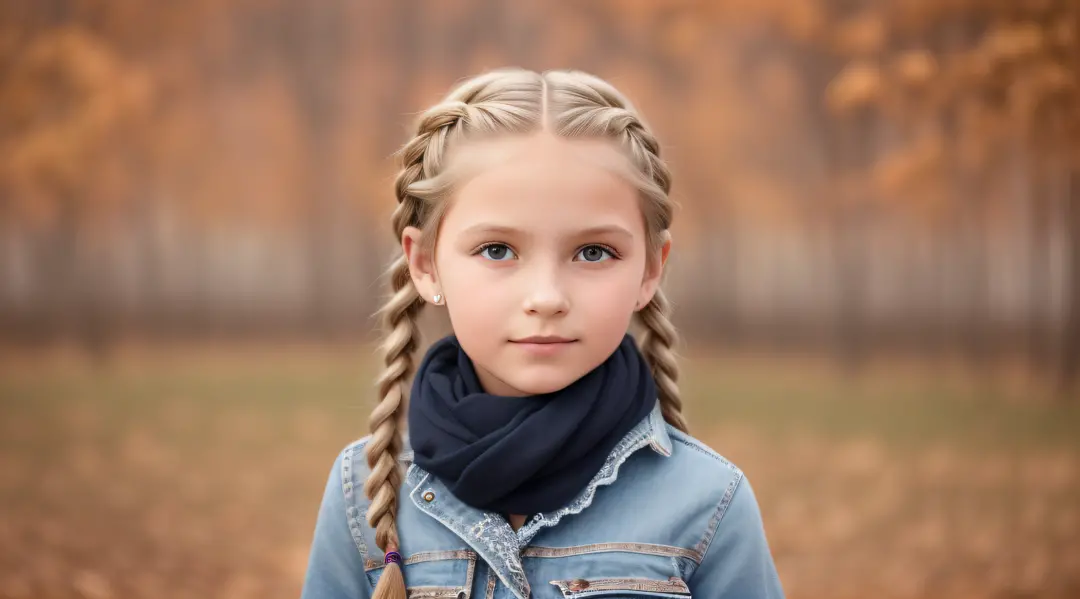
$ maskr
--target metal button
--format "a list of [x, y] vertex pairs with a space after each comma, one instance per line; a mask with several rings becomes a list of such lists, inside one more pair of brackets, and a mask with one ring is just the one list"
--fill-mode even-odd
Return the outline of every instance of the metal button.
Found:
[[571, 581], [568, 586], [570, 590], [575, 591], [581, 591], [586, 589], [591, 585], [587, 580], [579, 578]]
[[428, 491], [424, 493], [423, 497], [425, 501], [430, 502], [434, 500], [435, 496], [434, 492], [430, 491]]

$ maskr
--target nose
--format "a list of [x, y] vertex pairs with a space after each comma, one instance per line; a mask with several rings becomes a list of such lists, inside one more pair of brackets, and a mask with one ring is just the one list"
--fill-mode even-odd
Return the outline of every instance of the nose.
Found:
[[566, 313], [569, 308], [569, 298], [560, 284], [555, 269], [542, 269], [546, 272], [542, 272], [538, 269], [528, 275], [530, 283], [524, 303], [526, 313], [539, 316], [553, 316]]

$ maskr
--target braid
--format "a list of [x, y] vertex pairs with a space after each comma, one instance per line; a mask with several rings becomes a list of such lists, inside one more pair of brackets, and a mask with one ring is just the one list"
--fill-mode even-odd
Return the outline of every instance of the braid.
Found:
[[669, 319], [670, 304], [662, 290], [658, 288], [650, 302], [638, 313], [644, 328], [640, 344], [643, 355], [652, 367], [653, 375], [657, 385], [662, 412], [665, 420], [674, 427], [684, 432], [688, 432], [688, 426], [682, 415], [682, 403], [677, 385], [678, 373], [677, 358], [673, 348], [677, 341], [677, 331]]
[[645, 167], [646, 175], [652, 179], [665, 195], [669, 194], [671, 190], [671, 176], [670, 171], [665, 162], [661, 160], [659, 143], [654, 136], [637, 118], [625, 128], [624, 135], [634, 161]]
[[[403, 254], [397, 258], [388, 271], [393, 291], [392, 295], [380, 310], [380, 317], [385, 333], [380, 349], [386, 367], [376, 381], [380, 399], [369, 419], [371, 434], [366, 450], [370, 473], [364, 482], [364, 493], [371, 501], [367, 514], [368, 523], [374, 528], [376, 545], [389, 555], [401, 548], [396, 525], [398, 492], [403, 479], [397, 460], [403, 444], [399, 429], [404, 411], [406, 396], [405, 385], [414, 368], [414, 353], [418, 344], [419, 334], [416, 318], [424, 304], [410, 278], [407, 259]], [[406, 592], [399, 562], [389, 560], [372, 596], [376, 599], [405, 599]], [[402, 203], [394, 213], [395, 224], [408, 219], [401, 213], [410, 211], [410, 203]]]
[[[386, 367], [377, 380], [380, 402], [376, 405], [369, 419], [372, 434], [366, 452], [371, 471], [364, 484], [365, 495], [371, 500], [367, 515], [368, 522], [375, 530], [375, 543], [388, 557], [372, 599], [405, 599], [407, 593], [398, 555], [391, 556], [401, 547], [396, 525], [398, 492], [403, 479], [397, 460], [403, 442], [399, 433], [406, 397], [405, 383], [414, 371], [414, 354], [418, 346], [419, 334], [417, 318], [424, 304], [411, 279], [407, 257], [401, 254], [388, 269], [393, 294], [379, 312], [384, 335], [380, 350]], [[416, 136], [405, 145], [401, 152], [403, 167], [394, 185], [399, 204], [391, 218], [396, 240], [400, 238], [406, 226], [423, 226], [425, 218], [423, 200], [411, 193], [413, 187], [439, 169], [448, 134], [459, 120], [468, 114], [468, 109], [458, 105], [433, 107], [422, 115]]]
[[[677, 330], [669, 319], [671, 305], [662, 288], [657, 287], [652, 299], [638, 314], [645, 328], [641, 345], [643, 353], [652, 367], [654, 378], [657, 384], [662, 412], [665, 420], [679, 430], [688, 433], [688, 426], [682, 414], [682, 404], [677, 383], [679, 371], [674, 347], [678, 338]], [[671, 187], [671, 173], [659, 154], [659, 145], [654, 136], [635, 118], [626, 128], [624, 135], [634, 161], [643, 167], [645, 173], [663, 193], [663, 200], [656, 201], [657, 209], [653, 212], [655, 220], [652, 224], [653, 231], [667, 231], [672, 219], [672, 210], [667, 196]], [[660, 243], [653, 243], [654, 248]]]
[[376, 530], [376, 544], [386, 551], [388, 545], [398, 546], [394, 517], [396, 513], [396, 493], [402, 477], [396, 461], [401, 449], [401, 437], [398, 433], [399, 422], [406, 400], [405, 383], [414, 369], [413, 358], [419, 336], [416, 318], [423, 304], [408, 274], [407, 262], [403, 255], [391, 266], [391, 275], [394, 282], [394, 293], [381, 310], [383, 325], [387, 331], [380, 348], [385, 366], [377, 381], [378, 392], [381, 399], [370, 416], [369, 423], [372, 436], [365, 450], [371, 472], [364, 485], [365, 494], [373, 501], [368, 513], [368, 521]]

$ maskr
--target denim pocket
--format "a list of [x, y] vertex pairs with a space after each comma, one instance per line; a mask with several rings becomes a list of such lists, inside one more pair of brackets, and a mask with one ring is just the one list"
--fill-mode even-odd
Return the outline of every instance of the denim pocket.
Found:
[[[407, 599], [470, 599], [476, 567], [477, 553], [467, 550], [450, 550], [420, 552], [410, 555], [402, 560], [401, 566], [406, 585]], [[384, 569], [383, 565], [370, 561], [367, 575], [373, 587], [377, 585]]]
[[444, 586], [415, 586], [406, 588], [407, 596], [408, 599], [467, 599], [469, 595], [468, 590], [462, 587]]
[[681, 578], [656, 579], [633, 577], [606, 577], [604, 578], [581, 578], [558, 580], [552, 580], [551, 584], [557, 586], [564, 598], [571, 599], [583, 599], [594, 596], [609, 598], [624, 596], [629, 597], [663, 597], [671, 599], [688, 599], [691, 595], [689, 588]]

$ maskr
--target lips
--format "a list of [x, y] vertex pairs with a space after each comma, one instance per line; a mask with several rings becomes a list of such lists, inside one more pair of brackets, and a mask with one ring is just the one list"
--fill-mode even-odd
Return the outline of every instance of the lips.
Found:
[[557, 336], [531, 336], [525, 338], [512, 340], [512, 342], [517, 343], [540, 344], [550, 344], [567, 343], [577, 341], [574, 339]]

